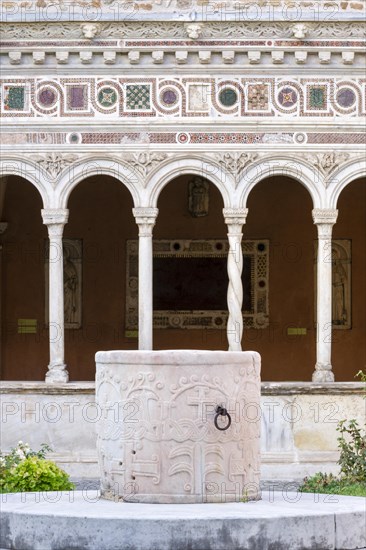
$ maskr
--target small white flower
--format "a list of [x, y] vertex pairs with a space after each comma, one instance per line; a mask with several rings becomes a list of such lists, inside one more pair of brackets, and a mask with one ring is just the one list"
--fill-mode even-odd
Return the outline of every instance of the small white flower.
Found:
[[15, 454], [21, 459], [24, 459], [26, 456], [24, 452], [20, 449], [18, 449]]

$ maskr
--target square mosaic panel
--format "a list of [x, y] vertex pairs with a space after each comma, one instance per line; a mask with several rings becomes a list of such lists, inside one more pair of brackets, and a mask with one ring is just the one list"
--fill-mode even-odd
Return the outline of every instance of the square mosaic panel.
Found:
[[134, 84], [132, 85], [126, 85], [126, 109], [131, 110], [151, 110], [151, 97], [150, 86], [145, 84]]
[[307, 108], [311, 110], [327, 110], [327, 87], [324, 85], [313, 85], [308, 87], [307, 92], [308, 92], [307, 96]]
[[211, 89], [210, 85], [206, 84], [190, 84], [188, 88], [188, 110], [195, 112], [207, 112], [209, 109], [209, 100], [211, 93]]
[[18, 86], [4, 85], [4, 110], [12, 110], [21, 111], [25, 109], [26, 92], [24, 86]]
[[269, 95], [268, 90], [268, 84], [254, 84], [252, 85], [248, 85], [247, 92], [247, 98], [248, 110], [261, 111], [269, 109], [268, 100]]
[[67, 86], [67, 110], [86, 110], [88, 106], [88, 87], [85, 85], [76, 85], [72, 86]]

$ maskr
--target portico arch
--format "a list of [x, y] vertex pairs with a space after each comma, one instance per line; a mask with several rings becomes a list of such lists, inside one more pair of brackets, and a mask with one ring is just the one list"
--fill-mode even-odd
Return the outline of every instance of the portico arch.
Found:
[[1, 378], [9, 379], [42, 380], [47, 360], [48, 329], [44, 324], [44, 262], [47, 233], [42, 223], [41, 210], [47, 199], [43, 188], [26, 177], [25, 165], [18, 164], [11, 169], [10, 165], [3, 166], [2, 174], [10, 174], [0, 179], [1, 200], [0, 215], [0, 269], [1, 361]]
[[242, 173], [238, 184], [237, 193], [239, 197], [239, 206], [246, 207], [248, 197], [252, 189], [261, 181], [269, 177], [276, 176], [283, 176], [290, 177], [302, 184], [306, 188], [310, 195], [313, 203], [313, 208], [326, 208], [326, 193], [320, 173], [309, 164], [299, 158], [295, 157], [274, 156], [264, 158], [254, 162]]
[[143, 206], [149, 206], [156, 207], [158, 202], [159, 195], [167, 184], [179, 176], [184, 175], [194, 175], [204, 177], [216, 186], [219, 190], [222, 196], [225, 208], [235, 207], [235, 182], [233, 176], [214, 162], [203, 157], [187, 156], [171, 161], [171, 160], [159, 165], [159, 168], [151, 172], [147, 180], [145, 189], [142, 194]]
[[351, 182], [366, 176], [366, 160], [360, 159], [355, 162], [350, 162], [344, 165], [332, 175], [331, 181], [329, 183], [327, 191], [327, 201], [329, 205], [329, 208], [337, 209], [338, 200], [341, 193]]
[[44, 209], [45, 208], [49, 208], [52, 202], [52, 192], [50, 188], [47, 172], [38, 164], [28, 159], [14, 157], [3, 155], [0, 161], [0, 177], [4, 177], [14, 175], [18, 176], [30, 182], [37, 190], [41, 196]]
[[68, 200], [73, 189], [82, 181], [92, 176], [112, 176], [127, 187], [132, 197], [134, 205], [138, 207], [141, 203], [140, 190], [145, 186], [139, 173], [131, 168], [127, 163], [125, 164], [118, 159], [101, 157], [96, 156], [91, 159], [84, 159], [74, 163], [66, 170], [62, 173], [57, 185], [55, 196], [55, 200], [59, 208], [67, 208]]

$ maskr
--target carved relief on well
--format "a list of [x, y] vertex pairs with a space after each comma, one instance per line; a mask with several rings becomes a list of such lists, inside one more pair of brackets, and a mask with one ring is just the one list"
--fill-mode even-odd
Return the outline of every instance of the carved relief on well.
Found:
[[[251, 499], [259, 497], [259, 437], [260, 419], [259, 398], [260, 392], [259, 355], [251, 352], [232, 353], [179, 350], [163, 352], [100, 352], [97, 357], [96, 397], [99, 413], [97, 446], [101, 471], [101, 491], [105, 498], [142, 502], [220, 502], [240, 500], [244, 493]], [[227, 408], [232, 420], [230, 427], [222, 431], [214, 426], [217, 405]], [[225, 428], [226, 416], [218, 420]], [[144, 367], [140, 358], [147, 362]], [[110, 354], [114, 356], [110, 364]]]

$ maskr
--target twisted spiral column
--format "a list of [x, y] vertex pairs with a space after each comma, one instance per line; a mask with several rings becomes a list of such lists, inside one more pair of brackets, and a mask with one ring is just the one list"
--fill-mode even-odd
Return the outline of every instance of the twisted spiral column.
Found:
[[227, 294], [228, 310], [229, 314], [227, 328], [227, 335], [229, 347], [229, 351], [242, 351], [241, 342], [243, 331], [243, 318], [242, 314], [243, 292], [242, 278], [243, 260], [243, 255], [241, 243], [242, 239], [242, 227], [246, 220], [248, 209], [238, 209], [224, 208], [223, 213], [228, 229], [229, 250], [227, 268], [229, 281]]

